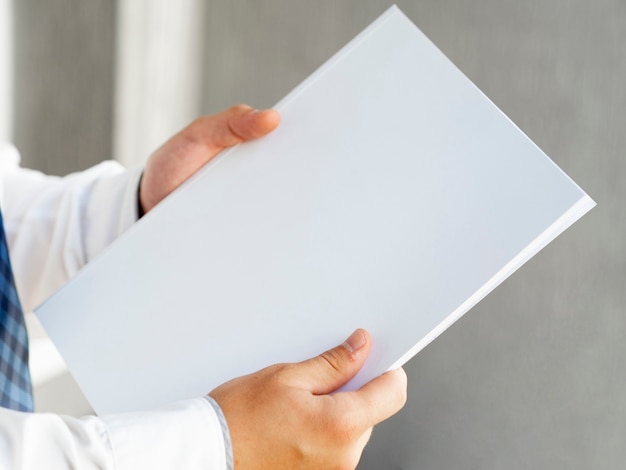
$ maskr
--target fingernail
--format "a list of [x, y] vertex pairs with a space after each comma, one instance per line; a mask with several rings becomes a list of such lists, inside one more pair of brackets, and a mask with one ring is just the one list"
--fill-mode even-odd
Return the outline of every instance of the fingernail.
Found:
[[350, 353], [354, 353], [361, 349], [366, 343], [366, 338], [364, 333], [360, 330], [355, 330], [350, 336], [343, 344], [343, 345]]

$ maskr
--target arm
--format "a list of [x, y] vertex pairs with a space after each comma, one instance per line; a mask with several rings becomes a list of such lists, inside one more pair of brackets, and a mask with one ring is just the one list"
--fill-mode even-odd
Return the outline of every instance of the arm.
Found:
[[228, 470], [226, 463], [226, 450], [221, 428], [212, 405], [204, 397], [173, 404], [151, 412], [113, 415], [100, 418], [92, 416], [79, 419], [52, 414], [23, 413], [0, 408], [0, 468], [30, 470], [47, 468], [60, 469], [87, 469], [126, 470], [143, 469], [160, 470], [205, 468], [209, 470]]
[[[401, 369], [386, 373], [354, 392], [335, 392], [361, 369], [370, 349], [370, 337], [362, 330], [357, 330], [345, 343], [313, 359], [297, 364], [275, 365], [254, 374], [228, 382], [209, 393], [218, 406], [212, 409], [198, 409], [196, 400], [188, 402], [181, 414], [160, 411], [81, 420], [66, 419], [50, 415], [0, 416], [0, 433], [4, 433], [9, 449], [16, 449], [13, 459], [27, 458], [19, 449], [39, 447], [39, 441], [63, 462], [84, 458], [84, 462], [116, 462], [117, 469], [151, 467], [163, 462], [165, 468], [185, 468], [185, 455], [203, 455], [209, 459], [203, 466], [189, 461], [189, 468], [227, 468], [225, 455], [232, 441], [235, 470], [274, 468], [326, 468], [349, 469], [356, 466], [373, 426], [397, 411], [406, 401], [406, 377]], [[144, 171], [139, 197], [144, 211], [148, 211], [204, 164], [224, 148], [268, 133], [278, 125], [278, 114], [272, 111], [255, 112], [246, 107], [237, 106], [217, 115], [200, 118], [167, 142], [151, 156]], [[174, 433], [167, 433], [172, 421], [178, 418], [192, 423], [173, 426]], [[223, 433], [218, 421], [222, 411], [230, 432]], [[88, 203], [74, 205], [80, 211], [87, 210]], [[205, 425], [193, 426], [193, 420], [200, 420]], [[59, 442], [60, 436], [70, 435], [69, 439]], [[32, 441], [29, 430], [37, 428]], [[52, 233], [59, 229], [52, 220]], [[80, 243], [87, 243], [79, 235]], [[216, 446], [221, 447], [216, 456]]]
[[[116, 162], [105, 162], [90, 169], [61, 178], [18, 167], [19, 157], [14, 149], [5, 153], [11, 162], [3, 162], [0, 172], [4, 186], [4, 197], [2, 207], [17, 287], [24, 309], [31, 310], [60, 287], [81, 268], [95, 257], [137, 220], [137, 196], [141, 169], [126, 171]], [[215, 115], [199, 118], [173, 137], [151, 155], [143, 170], [139, 198], [143, 211], [147, 212], [224, 148], [265, 135], [278, 125], [279, 117], [275, 110], [257, 111], [247, 106], [239, 105]]]
[[[173, 404], [155, 411], [78, 419], [50, 414], [32, 414], [0, 409], [0, 468], [45, 469], [91, 468], [123, 470], [148, 468], [152, 470], [205, 468], [209, 470], [320, 469], [355, 469], [374, 425], [395, 413], [406, 402], [406, 376], [401, 369], [387, 373], [373, 380], [357, 391], [333, 393], [361, 368], [370, 350], [370, 338], [364, 330], [357, 330], [345, 343], [303, 363], [275, 365], [256, 373], [230, 381], [210, 393], [223, 411], [231, 434], [220, 426], [220, 408], [214, 408], [209, 399], [199, 398]], [[234, 466], [229, 462], [228, 455], [234, 456]]]
[[355, 468], [368, 441], [374, 425], [388, 418], [404, 406], [407, 398], [407, 377], [402, 369], [388, 372], [372, 380], [356, 392], [336, 392], [339, 388], [349, 381], [363, 366], [371, 347], [371, 339], [365, 330], [356, 330], [343, 344], [301, 363], [274, 365], [251, 375], [238, 378], [220, 386], [210, 393], [220, 405], [227, 420], [232, 441], [235, 470], [306, 469], [322, 469], [351, 470]]
[[114, 161], [104, 162], [86, 171], [69, 175], [63, 178], [47, 176], [35, 171], [19, 168], [16, 156], [13, 165], [2, 167], [2, 181], [4, 188], [2, 208], [17, 288], [25, 311], [29, 311], [51, 294], [123, 232], [136, 220], [136, 197], [140, 170], [124, 172], [122, 167]]

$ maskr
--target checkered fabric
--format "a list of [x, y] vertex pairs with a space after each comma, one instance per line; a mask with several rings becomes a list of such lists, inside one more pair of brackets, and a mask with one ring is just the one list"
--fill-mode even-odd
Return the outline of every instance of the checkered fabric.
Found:
[[30, 375], [28, 367], [28, 341], [22, 309], [16, 290], [8, 252], [1, 211], [0, 213], [0, 406], [22, 411], [33, 411], [33, 402]]

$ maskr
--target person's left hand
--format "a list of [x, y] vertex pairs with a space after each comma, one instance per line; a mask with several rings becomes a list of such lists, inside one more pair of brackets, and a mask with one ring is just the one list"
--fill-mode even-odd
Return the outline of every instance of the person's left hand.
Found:
[[281, 120], [278, 112], [271, 110], [258, 111], [244, 105], [237, 105], [217, 114], [199, 118], [171, 138], [150, 156], [145, 167], [139, 191], [139, 201], [144, 212], [148, 212], [158, 203], [222, 150], [242, 142], [262, 137], [276, 128]]

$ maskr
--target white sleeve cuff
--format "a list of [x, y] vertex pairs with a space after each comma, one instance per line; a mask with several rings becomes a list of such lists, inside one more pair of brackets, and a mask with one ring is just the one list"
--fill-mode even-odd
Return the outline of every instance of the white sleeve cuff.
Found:
[[227, 456], [230, 452], [228, 432], [224, 433], [224, 429], [220, 420], [221, 412], [215, 402], [204, 397], [178, 402], [153, 411], [105, 416], [101, 418], [107, 427], [117, 470], [148, 468], [152, 470], [189, 469], [232, 470], [232, 461], [229, 465]]
[[232, 446], [232, 442], [231, 440], [227, 422], [225, 417], [221, 409], [215, 400], [211, 397], [207, 395], [208, 396], [203, 397], [208, 400], [212, 407], [213, 407], [221, 427], [222, 432], [224, 441], [226, 462], [226, 466], [228, 470], [233, 470], [234, 466]]

